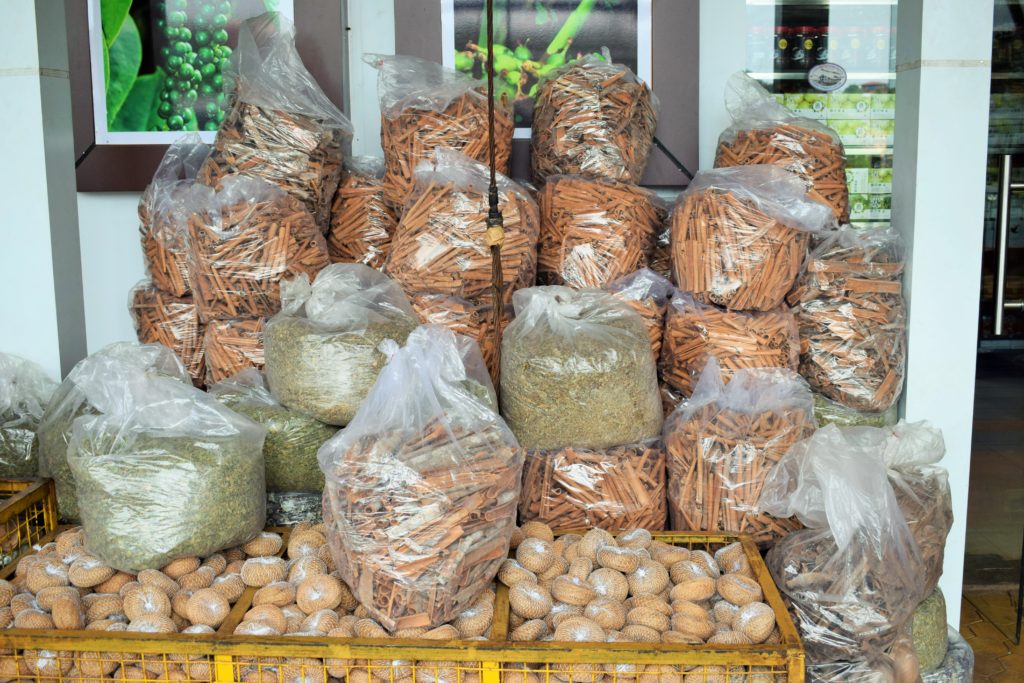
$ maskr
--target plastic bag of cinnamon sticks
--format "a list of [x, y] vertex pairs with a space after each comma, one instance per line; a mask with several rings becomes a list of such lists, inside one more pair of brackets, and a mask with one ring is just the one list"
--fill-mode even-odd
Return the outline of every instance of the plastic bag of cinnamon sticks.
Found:
[[147, 270], [155, 286], [176, 297], [184, 297], [190, 293], [191, 287], [187, 264], [187, 248], [186, 244], [187, 216], [182, 201], [192, 185], [200, 168], [208, 156], [209, 150], [196, 133], [191, 133], [170, 145], [139, 202], [140, 237]]
[[810, 195], [830, 207], [835, 219], [841, 224], [849, 221], [849, 203], [845, 151], [838, 134], [820, 122], [797, 115], [779, 104], [761, 85], [744, 73], [736, 73], [727, 81], [725, 103], [734, 123], [720, 135], [715, 162], [715, 168], [767, 164], [783, 167], [799, 175], [804, 181]]
[[391, 239], [397, 225], [397, 217], [384, 200], [383, 171], [383, 160], [372, 155], [346, 158], [344, 176], [332, 203], [330, 226], [327, 236], [327, 245], [331, 261], [335, 263], [344, 262], [359, 263], [378, 269], [382, 268], [390, 248]]
[[602, 450], [569, 448], [547, 451], [527, 451], [520, 507], [521, 522], [538, 520], [557, 530], [565, 530], [596, 527], [611, 531], [639, 528], [655, 531], [664, 529], [666, 521], [666, 484], [665, 451], [656, 443], [623, 446]]
[[[396, 229], [385, 272], [400, 283], [407, 293], [427, 291], [457, 296], [478, 303], [492, 303], [492, 254], [486, 240], [489, 172], [487, 167], [452, 149], [437, 149], [429, 161], [422, 162], [416, 169], [416, 189], [412, 195]], [[497, 178], [500, 205], [504, 222], [504, 240], [501, 251], [503, 279], [503, 303], [509, 303], [515, 290], [532, 285], [536, 275], [536, 250], [540, 223], [537, 205], [520, 185], [500, 174]]]
[[[489, 164], [487, 103], [486, 90], [483, 82], [430, 61], [406, 55], [365, 54], [363, 60], [378, 71], [378, 94], [381, 113], [381, 140], [385, 160], [384, 189], [386, 203], [400, 214], [416, 184], [416, 175], [419, 164], [431, 159], [435, 150], [441, 148], [453, 149], [485, 165]], [[514, 128], [511, 103], [499, 97], [495, 109], [496, 167], [500, 173], [508, 174]]]
[[271, 393], [285, 406], [326, 423], [339, 426], [348, 424], [371, 389], [387, 359], [379, 345], [388, 340], [401, 345], [419, 323], [405, 295], [395, 282], [381, 273], [361, 264], [331, 264], [318, 274], [312, 284], [306, 275], [281, 283], [283, 310], [268, 322], [264, 336], [267, 380]]
[[625, 303], [609, 293], [594, 289], [578, 290], [557, 286], [524, 289], [515, 294], [516, 319], [506, 329], [502, 342], [500, 399], [503, 414], [525, 449], [554, 450], [569, 447], [601, 449], [647, 441], [659, 437], [663, 421], [655, 363], [651, 353], [647, 330], [640, 316]]
[[733, 310], [768, 310], [780, 306], [799, 274], [808, 250], [810, 236], [826, 229], [833, 222], [827, 207], [807, 197], [799, 177], [785, 170], [770, 166], [752, 166], [699, 172], [677, 202], [672, 214], [671, 243], [673, 269], [677, 286], [704, 303], [712, 303]]
[[592, 179], [581, 176], [556, 176], [548, 178], [539, 195], [541, 230], [538, 248], [538, 282], [542, 284], [564, 285], [576, 288], [598, 287], [633, 272], [647, 263], [667, 212], [663, 203], [654, 193], [639, 186], [608, 179]]
[[900, 502], [902, 485], [890, 476], [890, 470], [904, 459], [933, 458], [919, 450], [921, 443], [934, 443], [934, 432], [925, 423], [901, 424], [894, 429], [825, 427], [792, 447], [771, 471], [762, 490], [758, 508], [779, 518], [795, 515], [808, 528], [787, 535], [768, 552], [767, 565], [789, 605], [806, 650], [809, 667], [838, 662], [870, 661], [889, 652], [916, 606], [934, 587], [928, 566], [934, 562], [935, 547], [925, 551], [918, 543]]
[[221, 123], [210, 157], [200, 170], [198, 181], [216, 186], [225, 175], [239, 173], [261, 178], [277, 185], [301, 202], [323, 232], [328, 230], [331, 205], [341, 176], [343, 160], [352, 134], [352, 124], [327, 97], [304, 65], [295, 47], [295, 27], [278, 13], [269, 12], [242, 23], [230, 73], [225, 74], [225, 85], [233, 96], [233, 104]]
[[640, 315], [647, 329], [655, 362], [660, 361], [663, 336], [669, 298], [673, 294], [674, 288], [668, 280], [649, 269], [643, 268], [633, 273], [608, 283], [601, 288], [624, 301]]
[[815, 429], [812, 396], [806, 383], [793, 371], [779, 368], [738, 370], [726, 386], [717, 361], [710, 358], [690, 400], [667, 420], [663, 439], [668, 455], [668, 485], [669, 511], [674, 529], [685, 531], [727, 532], [749, 534], [755, 542], [766, 547], [802, 525], [794, 518], [777, 518], [758, 511], [758, 498], [768, 474], [793, 444], [811, 435]]
[[515, 524], [524, 455], [514, 436], [497, 412], [494, 391], [476, 343], [439, 326], [425, 325], [415, 329], [402, 349], [389, 342], [391, 357], [369, 395], [350, 424], [321, 448], [318, 458], [327, 480], [324, 495], [324, 518], [327, 539], [340, 574], [369, 614], [388, 630], [436, 626], [450, 620], [486, 590], [507, 554]]
[[204, 326], [200, 321], [197, 308], [190, 297], [182, 298], [174, 296], [155, 287], [148, 281], [142, 281], [131, 290], [129, 301], [129, 311], [134, 323], [138, 340], [144, 344], [162, 344], [172, 350], [184, 365], [195, 386], [202, 386], [205, 376], [205, 367], [203, 349]]
[[[497, 382], [498, 364], [498, 349], [493, 331], [493, 313], [490, 305], [479, 305], [458, 297], [428, 292], [420, 292], [410, 296], [410, 302], [421, 323], [440, 325], [446, 327], [455, 333], [476, 340], [493, 381]], [[514, 315], [511, 307], [507, 307], [501, 318], [501, 332], [502, 334]]]
[[277, 186], [257, 178], [242, 176], [230, 176], [223, 179], [219, 190], [199, 185], [193, 186], [186, 201], [190, 211], [188, 222], [189, 271], [193, 287], [193, 296], [203, 322], [220, 319], [269, 317], [280, 309], [280, 282], [303, 273], [313, 275], [329, 264], [326, 242], [303, 204]]
[[593, 56], [586, 56], [547, 75], [541, 82], [535, 100], [531, 144], [531, 158], [534, 182], [542, 183], [551, 175], [578, 174], [599, 178], [609, 178], [639, 184], [646, 167], [658, 120], [658, 102], [649, 87], [626, 66]]
[[716, 357], [726, 382], [739, 370], [757, 368], [784, 368], [796, 371], [799, 366], [799, 341], [796, 322], [792, 313], [784, 307], [762, 312], [728, 311], [712, 305], [700, 304], [689, 295], [676, 291], [669, 303], [661, 352], [660, 369], [662, 380], [687, 396], [691, 395], [709, 357]]
[[266, 322], [265, 318], [247, 319], [214, 320], [206, 325], [203, 341], [203, 350], [206, 368], [206, 385], [211, 386], [215, 383], [228, 379], [240, 371], [251, 368], [262, 370], [265, 364], [263, 336]]
[[876, 413], [888, 410], [896, 403], [902, 391], [906, 364], [906, 307], [902, 292], [903, 250], [899, 235], [890, 229], [858, 230], [847, 227], [833, 233], [810, 254], [804, 274], [787, 297], [799, 326], [801, 347], [800, 371], [817, 392], [851, 409]]

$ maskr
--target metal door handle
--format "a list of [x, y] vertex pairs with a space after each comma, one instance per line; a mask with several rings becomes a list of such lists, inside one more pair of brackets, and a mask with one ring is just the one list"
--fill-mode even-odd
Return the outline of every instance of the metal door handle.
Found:
[[1012, 155], [1004, 154], [1001, 159], [999, 178], [998, 199], [997, 242], [997, 265], [995, 285], [995, 301], [994, 334], [1000, 337], [1003, 333], [1003, 320], [1005, 310], [1024, 310], [1024, 300], [1005, 300], [1005, 288], [1010, 212], [1010, 202], [1011, 194], [1016, 191], [1024, 191], [1024, 183], [1013, 183], [1011, 177], [1012, 173]]

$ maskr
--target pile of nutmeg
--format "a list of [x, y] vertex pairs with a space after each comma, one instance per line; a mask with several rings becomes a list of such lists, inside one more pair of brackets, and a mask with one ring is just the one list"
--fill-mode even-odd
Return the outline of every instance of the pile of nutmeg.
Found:
[[[551, 528], [538, 521], [524, 524], [513, 539], [515, 558], [506, 559], [497, 578], [508, 587], [512, 615], [510, 641], [677, 643], [727, 645], [780, 642], [774, 614], [766, 603], [741, 544], [726, 545], [712, 554], [703, 550], [678, 547], [654, 539], [646, 529], [627, 530], [615, 536], [598, 528], [581, 535], [567, 534], [555, 538]], [[772, 681], [771, 669], [756, 667], [699, 667], [684, 670], [664, 666], [579, 664], [554, 666], [558, 673], [582, 676], [603, 673], [641, 677], [650, 674], [652, 683], [676, 672], [676, 680], [713, 683], [727, 674], [744, 673], [743, 681]], [[533, 683], [527, 667], [520, 683]]]
[[[489, 633], [493, 623], [494, 591], [487, 590], [453, 622], [433, 629], [410, 629], [392, 634], [383, 629], [355, 599], [346, 584], [340, 580], [320, 525], [301, 524], [292, 529], [286, 549], [281, 535], [265, 531], [243, 545], [205, 558], [180, 557], [161, 569], [144, 570], [135, 575], [112, 569], [86, 550], [81, 529], [65, 531], [35, 553], [21, 558], [12, 581], [0, 581], [0, 628], [88, 630], [191, 634], [216, 633], [248, 586], [255, 588], [250, 608], [233, 632], [242, 635], [281, 635], [319, 637], [420, 638], [440, 640], [477, 639]], [[151, 656], [25, 650], [16, 657], [0, 657], [0, 682], [22, 677], [73, 677], [138, 681], [153, 679], [211, 681], [215, 670], [207, 654]], [[439, 680], [454, 679], [457, 665], [451, 662], [411, 662], [265, 658], [243, 663], [235, 675], [247, 683], [262, 683], [270, 673], [279, 683], [325, 683], [330, 676], [368, 683], [374, 677], [393, 670], [397, 681], [403, 670], [436, 673]]]

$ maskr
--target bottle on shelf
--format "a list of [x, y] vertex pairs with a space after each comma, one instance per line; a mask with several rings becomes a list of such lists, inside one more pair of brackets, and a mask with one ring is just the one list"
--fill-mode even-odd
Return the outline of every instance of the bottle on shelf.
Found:
[[790, 43], [791, 33], [789, 28], [785, 26], [776, 26], [775, 31], [774, 46], [773, 67], [774, 71], [779, 72], [786, 71], [790, 65]]
[[830, 28], [826, 26], [817, 27], [817, 40], [815, 48], [815, 63], [820, 64], [825, 63], [830, 61]]
[[791, 29], [791, 46], [790, 69], [805, 71], [814, 66], [816, 55], [816, 48], [818, 36], [816, 28], [811, 26], [801, 26]]

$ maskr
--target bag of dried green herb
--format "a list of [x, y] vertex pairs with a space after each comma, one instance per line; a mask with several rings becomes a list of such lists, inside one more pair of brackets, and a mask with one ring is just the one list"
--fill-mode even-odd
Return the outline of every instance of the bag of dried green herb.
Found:
[[80, 389], [103, 414], [78, 417], [74, 422], [67, 455], [78, 494], [87, 550], [114, 568], [131, 573], [163, 566], [179, 556], [207, 556], [221, 549], [243, 543], [263, 529], [266, 511], [263, 448], [265, 429], [192, 386], [166, 377], [153, 377], [136, 368], [113, 381], [107, 376], [94, 376], [80, 383]]
[[949, 626], [947, 634], [949, 644], [945, 658], [940, 666], [935, 670], [921, 673], [922, 683], [970, 683], [974, 680], [973, 676], [975, 656], [971, 647], [959, 632]]
[[918, 605], [907, 625], [907, 629], [919, 661], [922, 672], [933, 671], [941, 666], [946, 656], [949, 643], [947, 624], [946, 602], [942, 591], [936, 588], [927, 598]]
[[38, 444], [36, 433], [48, 402], [58, 384], [48, 377], [43, 368], [28, 360], [12, 354], [0, 353], [0, 478], [28, 478], [37, 476], [38, 466]]
[[74, 480], [68, 463], [67, 452], [74, 420], [80, 416], [101, 414], [101, 410], [91, 402], [79, 385], [107, 376], [112, 383], [133, 369], [156, 375], [168, 377], [192, 385], [187, 371], [173, 351], [160, 344], [141, 344], [130, 342], [116, 342], [105, 347], [76, 364], [55, 393], [44, 413], [38, 430], [39, 446], [39, 476], [53, 478], [56, 483], [59, 518], [73, 523], [79, 521], [79, 509]]
[[322, 493], [324, 480], [317, 461], [317, 450], [336, 433], [337, 429], [281, 405], [266, 388], [263, 376], [258, 370], [250, 368], [210, 387], [208, 391], [228, 407], [263, 426], [267, 432], [263, 447], [267, 492], [289, 492]]
[[326, 477], [324, 513], [328, 541], [339, 572], [369, 614], [388, 629], [437, 626], [455, 617], [489, 586], [508, 551], [515, 524], [524, 456], [509, 428], [497, 413], [493, 387], [476, 342], [437, 325], [422, 325], [412, 332], [400, 350], [394, 342], [385, 343], [392, 355], [374, 387], [350, 424], [320, 449], [319, 460]]
[[840, 427], [865, 426], [870, 427], [883, 427], [895, 425], [898, 420], [898, 407], [895, 403], [887, 410], [879, 412], [860, 411], [847, 407], [820, 394], [814, 393], [814, 408], [816, 421], [819, 426], [834, 424]]
[[645, 322], [628, 304], [601, 290], [574, 290], [559, 285], [518, 290], [513, 297], [516, 317], [503, 334], [501, 361], [501, 411], [524, 448], [550, 450], [570, 447], [600, 449], [659, 438], [663, 420], [656, 370]]
[[323, 269], [312, 284], [303, 276], [282, 284], [282, 311], [268, 322], [264, 335], [267, 380], [273, 396], [284, 405], [329, 424], [344, 426], [351, 420], [373, 385], [387, 358], [377, 345], [389, 339], [401, 344], [418, 323], [410, 303], [398, 285], [380, 272], [361, 264], [339, 263]]

